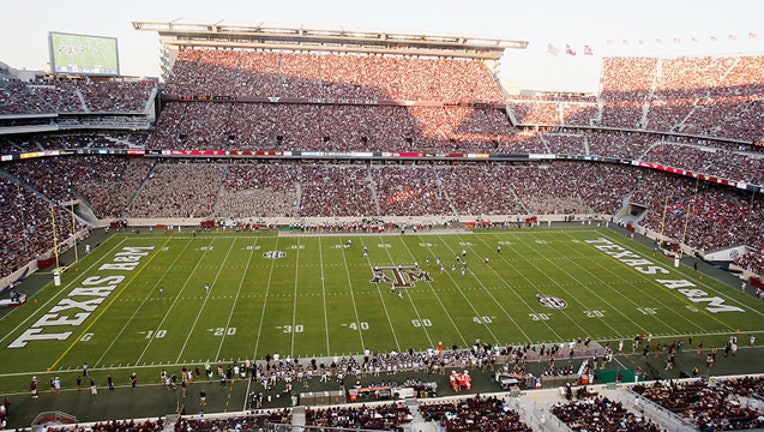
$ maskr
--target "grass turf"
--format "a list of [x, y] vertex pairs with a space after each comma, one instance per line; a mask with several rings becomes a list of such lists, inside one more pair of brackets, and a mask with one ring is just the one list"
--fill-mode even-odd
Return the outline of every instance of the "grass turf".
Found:
[[[629, 341], [639, 332], [667, 342], [693, 335], [695, 343], [702, 340], [706, 347], [723, 345], [730, 335], [739, 334], [741, 346], [764, 329], [764, 306], [754, 298], [685, 267], [674, 268], [670, 260], [605, 228], [580, 228], [381, 235], [293, 235], [225, 233], [192, 235], [167, 233], [115, 235], [75, 265], [63, 277], [62, 287], [49, 286], [0, 321], [3, 347], [20, 345], [20, 334], [57, 335], [63, 340], [30, 340], [22, 347], [4, 349], [5, 374], [0, 375], [0, 386], [7, 391], [27, 390], [31, 375], [59, 375], [70, 384], [86, 362], [101, 382], [110, 372], [118, 383], [125, 383], [130, 373], [137, 370], [142, 382], [156, 382], [160, 369], [173, 370], [219, 360], [263, 359], [267, 354], [304, 358], [387, 351], [424, 350], [438, 345], [468, 347], [477, 339], [493, 345], [557, 343], [588, 337], [602, 345], [622, 339]], [[607, 254], [626, 249], [652, 264], [638, 265]], [[741, 311], [716, 312], [706, 299], [714, 297]], [[566, 302], [566, 308], [546, 308], [540, 299], [548, 296]], [[381, 284], [372, 283], [373, 267], [389, 267]], [[403, 285], [398, 296], [391, 289], [399, 264]], [[416, 263], [431, 276], [431, 283], [415, 270], [405, 270]], [[652, 265], [669, 273], [642, 274]], [[443, 273], [435, 262], [438, 255], [446, 267]], [[602, 238], [617, 245], [604, 248]], [[81, 288], [96, 288], [102, 291], [75, 291]], [[460, 272], [464, 261], [468, 262], [464, 276]]]

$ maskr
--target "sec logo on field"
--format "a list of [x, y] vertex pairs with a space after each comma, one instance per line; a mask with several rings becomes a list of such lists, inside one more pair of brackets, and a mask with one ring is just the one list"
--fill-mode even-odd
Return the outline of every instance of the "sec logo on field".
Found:
[[567, 308], [567, 302], [560, 298], [551, 296], [547, 296], [541, 295], [537, 293], [536, 298], [539, 304], [545, 307], [552, 309], [563, 309]]
[[280, 251], [268, 251], [263, 254], [263, 258], [270, 259], [278, 259], [283, 258], [286, 256], [286, 252]]

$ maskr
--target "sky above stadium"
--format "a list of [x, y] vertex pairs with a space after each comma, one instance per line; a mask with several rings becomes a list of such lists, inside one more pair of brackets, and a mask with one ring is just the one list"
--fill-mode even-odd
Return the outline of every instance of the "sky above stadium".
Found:
[[[390, 30], [486, 35], [530, 41], [528, 49], [523, 52], [509, 52], [502, 63], [504, 80], [510, 87], [538, 88], [538, 81], [552, 87], [572, 91], [592, 85], [590, 76], [599, 70], [599, 59], [604, 55], [676, 55], [764, 53], [764, 2], [757, 0], [729, 0], [724, 2], [704, 0], [650, 0], [630, 1], [560, 0], [538, 1], [492, 0], [387, 0], [383, 2], [336, 0], [282, 0], [278, 1], [238, 0], [193, 1], [183, 0], [133, 0], [126, 3], [98, 0], [10, 1], [3, 8], [5, 18], [0, 29], [0, 61], [18, 69], [48, 70], [48, 31], [118, 37], [120, 68], [123, 75], [159, 76], [159, 45], [157, 33], [133, 31], [131, 21], [191, 19], [207, 22], [222, 20], [233, 22], [372, 28]], [[591, 48], [593, 56], [583, 56], [585, 44]], [[549, 53], [550, 45], [561, 50], [556, 56]], [[576, 55], [566, 54], [566, 44]]]

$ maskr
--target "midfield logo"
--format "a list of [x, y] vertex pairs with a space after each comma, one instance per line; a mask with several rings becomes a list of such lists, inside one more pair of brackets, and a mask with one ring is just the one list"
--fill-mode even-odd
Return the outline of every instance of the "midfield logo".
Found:
[[369, 283], [391, 283], [395, 288], [410, 287], [415, 287], [415, 281], [433, 282], [433, 280], [427, 271], [423, 271], [417, 266], [376, 266], [372, 268], [373, 276]]

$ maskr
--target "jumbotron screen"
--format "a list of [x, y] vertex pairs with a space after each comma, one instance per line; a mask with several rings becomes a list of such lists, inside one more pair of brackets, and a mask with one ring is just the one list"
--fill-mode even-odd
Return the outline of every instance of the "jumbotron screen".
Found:
[[49, 32], [49, 42], [51, 69], [53, 73], [63, 73], [97, 75], [119, 75], [118, 49], [117, 38], [63, 33], [55, 32]]

